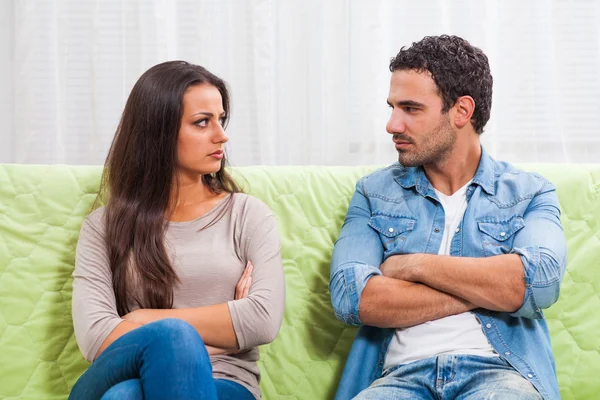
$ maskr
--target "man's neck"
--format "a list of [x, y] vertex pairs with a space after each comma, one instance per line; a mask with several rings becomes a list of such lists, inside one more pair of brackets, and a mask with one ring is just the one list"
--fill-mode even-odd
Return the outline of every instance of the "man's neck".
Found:
[[451, 195], [457, 191], [473, 178], [478, 168], [482, 152], [480, 143], [478, 139], [464, 146], [457, 145], [449, 156], [439, 163], [427, 164], [423, 166], [427, 177], [434, 188], [447, 195]]

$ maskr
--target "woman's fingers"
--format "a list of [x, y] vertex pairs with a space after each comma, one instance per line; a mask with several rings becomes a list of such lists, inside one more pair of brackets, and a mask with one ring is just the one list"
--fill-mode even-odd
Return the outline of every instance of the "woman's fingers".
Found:
[[251, 286], [252, 278], [253, 267], [252, 262], [248, 261], [240, 279], [236, 285], [235, 296], [235, 300], [238, 300], [247, 297]]
[[248, 264], [247, 271], [248, 271], [246, 281], [245, 279], [245, 284], [243, 298], [247, 297], [249, 293], [252, 282], [252, 278], [253, 266], [250, 261]]
[[253, 277], [249, 276], [246, 282], [246, 286], [244, 290], [244, 298], [248, 296], [252, 282], [252, 278]]

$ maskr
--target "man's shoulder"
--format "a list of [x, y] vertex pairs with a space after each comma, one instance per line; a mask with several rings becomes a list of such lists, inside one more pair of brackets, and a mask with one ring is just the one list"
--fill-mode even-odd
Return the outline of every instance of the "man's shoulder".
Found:
[[359, 179], [358, 184], [360, 187], [368, 192], [377, 191], [383, 189], [388, 188], [400, 179], [410, 174], [412, 168], [402, 166], [400, 163], [396, 162], [388, 166], [378, 169]]
[[538, 173], [523, 170], [508, 162], [502, 161], [494, 161], [494, 169], [495, 191], [496, 195], [499, 195], [511, 193], [525, 197], [530, 197], [555, 189], [554, 185], [547, 179]]

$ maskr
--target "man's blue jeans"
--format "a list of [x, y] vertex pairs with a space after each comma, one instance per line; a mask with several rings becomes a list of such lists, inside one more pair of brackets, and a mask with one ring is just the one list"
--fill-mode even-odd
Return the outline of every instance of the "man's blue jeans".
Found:
[[360, 400], [388, 399], [393, 400], [416, 399], [436, 399], [476, 400], [483, 399], [522, 400], [539, 400], [543, 398], [530, 382], [524, 378], [504, 360], [499, 357], [485, 357], [466, 355], [448, 354], [417, 361], [395, 367], [385, 372], [383, 376], [375, 381], [353, 399]]
[[164, 319], [138, 328], [124, 335], [111, 344], [92, 364], [76, 383], [71, 392], [69, 399], [79, 400], [98, 399], [106, 400], [121, 399], [151, 400], [156, 399], [204, 399], [209, 400], [254, 399], [253, 395], [243, 386], [233, 381], [213, 378], [210, 360], [204, 344], [198, 332], [187, 322], [176, 319]]

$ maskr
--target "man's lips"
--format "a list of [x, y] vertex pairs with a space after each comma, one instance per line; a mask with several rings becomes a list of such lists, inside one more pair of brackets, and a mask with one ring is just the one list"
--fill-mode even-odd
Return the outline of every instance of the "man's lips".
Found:
[[396, 149], [403, 149], [411, 145], [412, 145], [412, 143], [408, 141], [394, 141]]
[[409, 138], [404, 135], [398, 134], [394, 134], [392, 139], [395, 144], [396, 149], [402, 149], [407, 147], [414, 143], [413, 142], [410, 138]]

